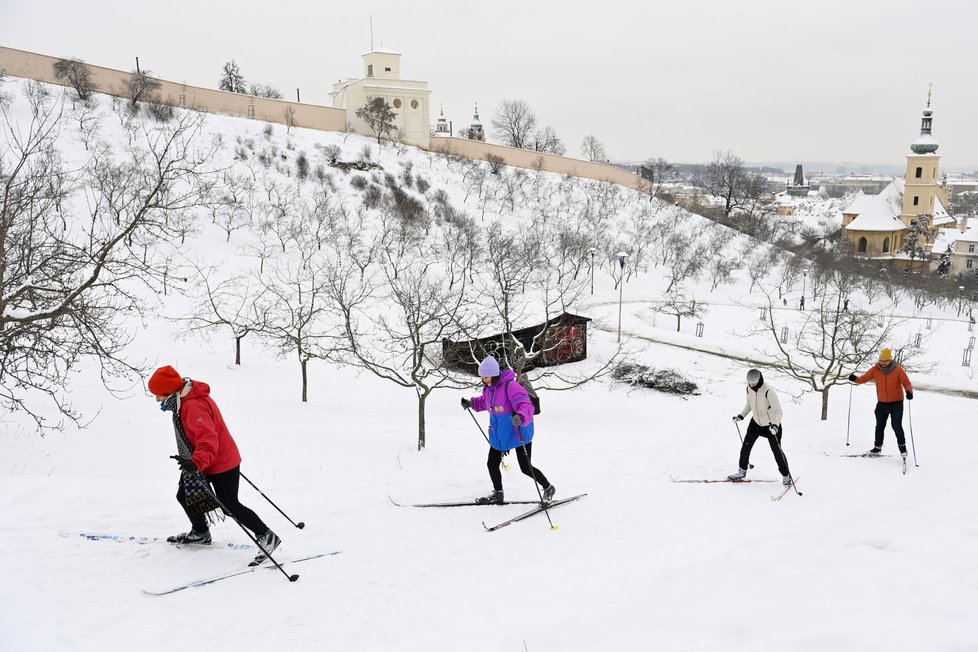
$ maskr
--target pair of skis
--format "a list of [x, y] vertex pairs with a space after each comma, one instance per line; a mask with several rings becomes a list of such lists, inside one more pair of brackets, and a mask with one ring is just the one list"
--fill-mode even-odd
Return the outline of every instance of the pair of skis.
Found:
[[[841, 454], [840, 457], [857, 458], [871, 458], [892, 457], [892, 455], [888, 455], [872, 453], [866, 452], [868, 453], [854, 454]], [[902, 473], [907, 475], [907, 458], [901, 455], [902, 461]]]
[[167, 541], [165, 537], [126, 535], [122, 534], [104, 533], [72, 532], [59, 530], [60, 535], [67, 538], [79, 537], [91, 541], [104, 541], [122, 543], [134, 543], [142, 545], [149, 544], [159, 544], [163, 543], [180, 548], [187, 547], [208, 547], [216, 549], [245, 550], [254, 550], [255, 546], [249, 543], [214, 543], [204, 546], [197, 544], [180, 544]]
[[[71, 532], [60, 530], [59, 534], [64, 537], [71, 538], [79, 537], [88, 541], [97, 541], [123, 543], [135, 543], [140, 545], [165, 543], [171, 546], [180, 547], [215, 548], [219, 549], [248, 550], [256, 548], [251, 544], [241, 544], [231, 543], [205, 546], [197, 544], [176, 544], [169, 542], [163, 537], [142, 536], [121, 534], [105, 533]], [[273, 565], [260, 566], [253, 561], [245, 568], [234, 570], [209, 577], [198, 579], [161, 589], [142, 589], [145, 594], [157, 596], [166, 595], [187, 589], [211, 584], [259, 570], [272, 570], [278, 568]], [[281, 565], [298, 563], [340, 554], [341, 551], [331, 551], [283, 561]]]
[[[483, 526], [487, 532], [492, 532], [540, 513], [577, 500], [587, 495], [586, 493], [542, 504], [538, 501], [505, 501], [501, 503], [493, 503], [493, 505], [535, 505], [535, 507], [514, 517], [492, 526], [488, 525], [483, 521]], [[399, 507], [407, 506], [421, 508], [445, 508], [475, 506], [487, 506], [488, 504], [471, 501], [410, 504], [411, 505], [399, 503], [389, 497], [390, 502]]]
[[[777, 482], [774, 480], [768, 480], [762, 479], [758, 480], [748, 479], [733, 480], [728, 478], [724, 479], [677, 479], [670, 476], [671, 480], [676, 483], [719, 483], [742, 484], [757, 482]], [[771, 496], [771, 501], [779, 501], [793, 488], [800, 497], [804, 494], [796, 489], [796, 480], [792, 478], [792, 482], [784, 487], [783, 492]]]

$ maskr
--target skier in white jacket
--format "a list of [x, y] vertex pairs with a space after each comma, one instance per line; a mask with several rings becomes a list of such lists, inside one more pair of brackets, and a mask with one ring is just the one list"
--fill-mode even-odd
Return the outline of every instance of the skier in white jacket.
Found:
[[783, 412], [776, 393], [764, 380], [760, 370], [752, 369], [747, 372], [747, 401], [741, 412], [732, 418], [736, 422], [743, 420], [748, 414], [752, 415], [740, 453], [738, 472], [728, 476], [728, 480], [739, 481], [746, 477], [751, 450], [758, 437], [767, 437], [785, 486], [792, 484], [789, 468], [781, 446]]

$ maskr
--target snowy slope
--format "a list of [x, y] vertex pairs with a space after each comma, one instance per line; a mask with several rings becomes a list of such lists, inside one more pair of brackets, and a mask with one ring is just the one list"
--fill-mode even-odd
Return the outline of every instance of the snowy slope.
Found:
[[[296, 584], [268, 570], [164, 597], [147, 597], [142, 591], [241, 567], [251, 554], [219, 549], [179, 550], [160, 544], [93, 542], [59, 536], [61, 530], [165, 536], [187, 528], [177, 503], [170, 420], [137, 388], [124, 401], [110, 397], [92, 373], [71, 384], [74, 402], [102, 409], [90, 428], [38, 438], [11, 415], [0, 425], [0, 529], [7, 552], [0, 559], [0, 648], [15, 650], [177, 649], [404, 650], [749, 650], [775, 646], [797, 650], [975, 650], [974, 608], [978, 603], [978, 516], [971, 505], [977, 487], [971, 469], [978, 447], [966, 424], [975, 411], [972, 400], [923, 390], [909, 405], [919, 465], [902, 476], [897, 456], [871, 460], [837, 456], [871, 446], [874, 391], [865, 385], [852, 391], [850, 447], [846, 447], [848, 392], [835, 389], [828, 421], [819, 422], [819, 396], [787, 397], [800, 388], [771, 373], [785, 405], [785, 450], [803, 495], [771, 503], [777, 484], [677, 485], [669, 478], [717, 478], [735, 470], [739, 442], [730, 418], [743, 405], [745, 364], [730, 357], [759, 355], [741, 334], [757, 316], [745, 278], [710, 294], [708, 283], [695, 291], [712, 305], [703, 339], [661, 317], [652, 323], [647, 309], [665, 285], [654, 269], [627, 282], [625, 329], [637, 360], [684, 370], [704, 389], [702, 395], [681, 398], [599, 382], [571, 392], [544, 392], [533, 459], [565, 496], [587, 492], [589, 497], [553, 511], [556, 532], [540, 516], [487, 535], [480, 524], [501, 521], [523, 509], [516, 506], [431, 510], [394, 507], [387, 495], [401, 502], [470, 498], [488, 491], [484, 441], [453, 392], [435, 392], [428, 410], [428, 447], [417, 453], [413, 393], [349, 368], [315, 364], [309, 403], [299, 403], [296, 366], [246, 339], [243, 366], [233, 366], [230, 343], [218, 335], [208, 342], [180, 337], [175, 317], [190, 304], [181, 297], [161, 297], [160, 315], [138, 331], [131, 355], [176, 366], [182, 373], [209, 383], [242, 452], [244, 473], [306, 529], [296, 531], [247, 485], [240, 494], [283, 537], [282, 558], [340, 549], [340, 555], [295, 566]], [[376, 157], [395, 174], [406, 157], [463, 206], [466, 188], [436, 157], [388, 148]], [[245, 241], [206, 224], [187, 255], [244, 265], [238, 246]], [[587, 311], [612, 332], [616, 326], [617, 290], [603, 267]], [[933, 338], [928, 354], [945, 367], [944, 383], [959, 389], [973, 388], [974, 380], [955, 368], [949, 337]], [[315, 142], [337, 144], [352, 158], [369, 140], [296, 130], [295, 147], [313, 153]], [[206, 126], [232, 144], [238, 136], [262, 139], [261, 124], [210, 115]], [[533, 499], [536, 491], [515, 468], [503, 476], [509, 499]], [[763, 441], [753, 451], [754, 479], [779, 477]], [[614, 350], [614, 333], [596, 329], [588, 348], [597, 358]], [[247, 541], [230, 522], [214, 529], [216, 541]], [[941, 329], [965, 329], [963, 322], [947, 321]], [[896, 453], [890, 431], [885, 452]]]

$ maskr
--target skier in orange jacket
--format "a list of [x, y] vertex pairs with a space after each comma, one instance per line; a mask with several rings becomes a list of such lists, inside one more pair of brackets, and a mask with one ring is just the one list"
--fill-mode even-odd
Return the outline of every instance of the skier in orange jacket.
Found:
[[906, 458], [907, 452], [902, 424], [904, 389], [908, 400], [913, 400], [913, 388], [903, 367], [895, 362], [890, 348], [884, 348], [881, 352], [877, 363], [864, 374], [858, 377], [852, 373], [847, 379], [857, 384], [862, 384], [872, 380], [876, 386], [878, 401], [875, 411], [876, 423], [874, 447], [867, 454], [878, 455], [881, 451], [887, 418], [889, 418], [896, 437], [901, 457]]

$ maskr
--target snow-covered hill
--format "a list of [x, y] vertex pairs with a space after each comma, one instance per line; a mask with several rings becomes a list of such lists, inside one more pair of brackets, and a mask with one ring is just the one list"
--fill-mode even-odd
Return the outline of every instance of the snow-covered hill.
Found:
[[[745, 261], [769, 248], [624, 188], [541, 173], [504, 170], [363, 139], [207, 115], [199, 143], [219, 145], [211, 163], [221, 179], [251, 187], [254, 211], [199, 213], [184, 241], [159, 247], [160, 257], [173, 259], [176, 292], [142, 297], [155, 307], [146, 321], [124, 321], [135, 337], [126, 352], [131, 359], [171, 365], [209, 385], [242, 452], [244, 473], [305, 529], [296, 530], [247, 485], [240, 496], [281, 534], [283, 559], [339, 549], [341, 554], [295, 566], [298, 583], [266, 570], [159, 598], [140, 591], [243, 567], [250, 553], [219, 548], [184, 550], [161, 544], [95, 542], [59, 533], [99, 532], [160, 537], [187, 529], [177, 503], [171, 422], [138, 385], [117, 399], [104, 390], [92, 365], [68, 384], [72, 402], [94, 418], [88, 428], [37, 436], [16, 412], [0, 422], [0, 528], [6, 551], [0, 559], [0, 642], [10, 650], [94, 650], [112, 646], [157, 650], [177, 648], [327, 650], [749, 650], [773, 646], [795, 650], [970, 650], [976, 639], [972, 613], [978, 601], [978, 516], [970, 504], [977, 485], [969, 466], [978, 449], [969, 429], [972, 400], [927, 389], [974, 390], [974, 380], [959, 359], [970, 333], [956, 314], [929, 307], [920, 320], [908, 300], [890, 310], [911, 318], [895, 328], [901, 340], [932, 327], [921, 358], [935, 370], [910, 376], [919, 388], [905, 418], [917, 462], [903, 476], [890, 430], [883, 459], [847, 458], [871, 446], [875, 392], [868, 386], [834, 389], [827, 421], [819, 421], [821, 398], [781, 374], [768, 374], [785, 403], [785, 452], [803, 495], [770, 501], [780, 484], [677, 484], [669, 478], [719, 478], [735, 470], [740, 441], [730, 417], [743, 407], [746, 363], [773, 355], [773, 344], [753, 331], [766, 299], [744, 266], [714, 288], [710, 272], [672, 284], [710, 308], [700, 319], [684, 319], [679, 332], [660, 304], [679, 267], [663, 259], [670, 245], [709, 259]], [[587, 246], [598, 248], [594, 282], [569, 309], [596, 318], [588, 353], [596, 361], [615, 355], [618, 305], [614, 253], [625, 248], [633, 273], [622, 288], [625, 344], [633, 360], [681, 370], [701, 386], [701, 395], [680, 397], [623, 387], [604, 379], [571, 391], [543, 391], [533, 458], [564, 496], [587, 492], [588, 497], [553, 511], [554, 532], [541, 515], [488, 535], [482, 528], [520, 512], [519, 506], [424, 510], [390, 504], [475, 497], [488, 491], [485, 442], [458, 400], [477, 391], [436, 390], [428, 401], [426, 449], [417, 452], [417, 396], [368, 372], [312, 360], [308, 401], [300, 402], [298, 364], [255, 336], [243, 339], [243, 365], [235, 366], [230, 335], [216, 330], [208, 340], [185, 336], [185, 317], [199, 301], [193, 266], [214, 267], [214, 281], [300, 259], [298, 243], [267, 206], [292, 191], [292, 215], [314, 215], [317, 197], [330, 197], [341, 219], [362, 227], [345, 231], [354, 248], [382, 239], [385, 217], [370, 197], [392, 193], [395, 185], [427, 226], [422, 252], [444, 262], [445, 234], [466, 223], [483, 243], [493, 230], [524, 234], [579, 231], [576, 270], [589, 281]], [[777, 324], [796, 332], [808, 316], [795, 308], [802, 284], [773, 265], [759, 282], [776, 298], [779, 282], [788, 305], [775, 309]], [[59, 142], [67, 164], [80, 165], [91, 155], [70, 100]], [[129, 132], [110, 100], [100, 97], [100, 139], [123, 151]], [[514, 467], [503, 475], [508, 498], [533, 500], [536, 490]], [[779, 479], [770, 451], [762, 443], [754, 448], [752, 479]], [[9, 122], [26, 125], [26, 105], [15, 81]], [[213, 529], [220, 542], [247, 541], [231, 522]], [[853, 310], [888, 302], [857, 290], [851, 296]], [[527, 320], [544, 304], [532, 287], [525, 294]], [[380, 165], [364, 172], [338, 170], [332, 160]], [[255, 254], [282, 234], [285, 248]], [[300, 154], [307, 159], [309, 176], [299, 183]]]

